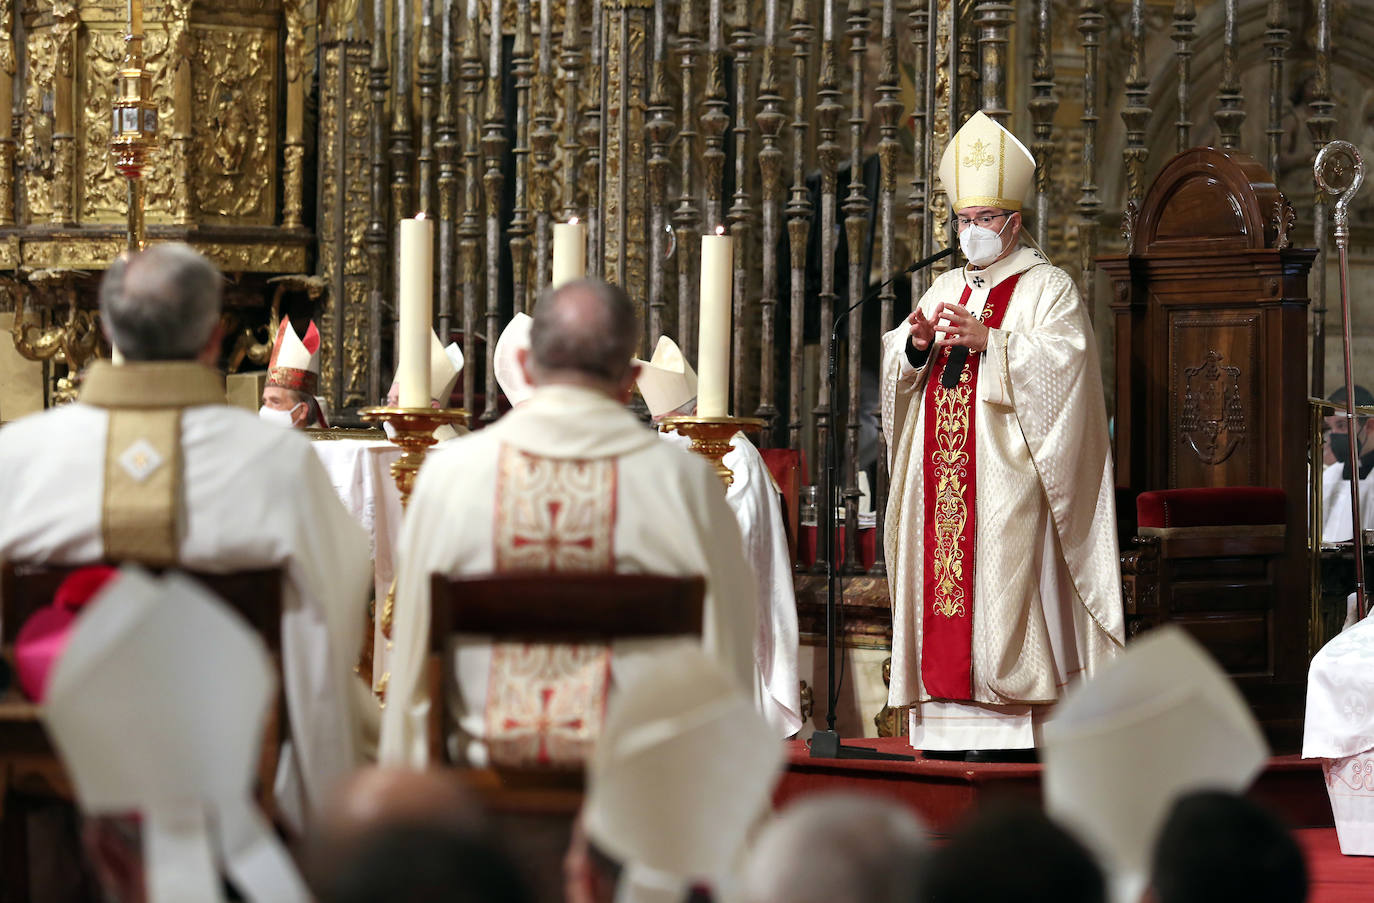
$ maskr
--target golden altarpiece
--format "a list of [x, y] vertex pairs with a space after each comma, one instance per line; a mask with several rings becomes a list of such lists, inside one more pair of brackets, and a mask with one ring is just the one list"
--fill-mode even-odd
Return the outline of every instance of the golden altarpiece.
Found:
[[[1295, 211], [1293, 245], [1318, 249], [1310, 292], [1310, 393], [1324, 396], [1338, 367], [1326, 277], [1329, 204], [1312, 186], [1312, 158], [1333, 137], [1374, 148], [1374, 82], [1362, 55], [1374, 42], [1374, 7], [1331, 0], [1035, 0], [330, 0], [173, 0], [138, 5], [157, 146], [142, 172], [147, 240], [186, 239], [227, 272], [225, 369], [262, 369], [279, 313], [317, 321], [323, 337], [322, 391], [338, 422], [357, 423], [357, 410], [378, 402], [392, 374], [397, 223], [421, 210], [436, 220], [435, 321], [441, 336], [461, 342], [467, 362], [454, 403], [488, 423], [503, 410], [493, 384], [493, 341], [512, 314], [529, 308], [548, 279], [552, 224], [577, 217], [589, 224], [589, 270], [621, 284], [642, 304], [645, 347], [667, 332], [694, 358], [698, 235], [722, 225], [736, 236], [732, 412], [766, 420], [761, 445], [793, 452], [794, 484], [816, 484], [819, 451], [832, 433], [842, 450], [847, 569], [845, 632], [853, 646], [864, 723], [881, 691], [887, 600], [881, 542], [866, 545], [859, 475], [869, 471], [876, 531], [882, 531], [884, 456], [859, 415], [877, 349], [873, 336], [906, 313], [933, 273], [885, 282], [909, 262], [950, 242], [948, 205], [933, 172], [951, 130], [980, 107], [1021, 136], [1040, 161], [1027, 222], [1050, 257], [1074, 275], [1097, 323], [1109, 395], [1114, 371], [1109, 283], [1096, 258], [1124, 250], [1120, 224], [1166, 161], [1184, 149], [1206, 144], [1249, 152], [1272, 174]], [[92, 311], [100, 270], [126, 246], [129, 187], [109, 153], [131, 9], [124, 2], [0, 2], [0, 136], [0, 323], [10, 322], [15, 352], [0, 353], [0, 419], [70, 398], [81, 363], [104, 352]], [[830, 410], [824, 322], [876, 289], [865, 324], [840, 340], [839, 409]], [[1358, 296], [1373, 274], [1374, 203], [1354, 208], [1352, 275]], [[811, 636], [817, 610], [812, 563], [799, 565], [803, 632]], [[1355, 336], [1367, 342], [1374, 310], [1357, 302]]]

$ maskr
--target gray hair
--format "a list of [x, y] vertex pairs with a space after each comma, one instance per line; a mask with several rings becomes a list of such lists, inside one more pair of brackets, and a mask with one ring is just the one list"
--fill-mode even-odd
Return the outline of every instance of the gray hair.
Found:
[[132, 255], [122, 255], [109, 266], [99, 287], [99, 307], [108, 337], [129, 361], [194, 360], [206, 346], [220, 317], [222, 298], [222, 279], [216, 267], [200, 253], [183, 243], [160, 243]]
[[844, 792], [813, 795], [793, 804], [763, 830], [750, 853], [744, 871], [744, 886], [749, 903], [908, 903], [914, 899], [928, 844], [923, 824], [909, 810], [893, 802], [870, 796]]
[[530, 357], [534, 370], [543, 375], [559, 372], [570, 372], [610, 382], [618, 382], [627, 375], [639, 336], [638, 316], [634, 304], [621, 288], [596, 279], [583, 279], [564, 284], [543, 294], [534, 308], [530, 339]]

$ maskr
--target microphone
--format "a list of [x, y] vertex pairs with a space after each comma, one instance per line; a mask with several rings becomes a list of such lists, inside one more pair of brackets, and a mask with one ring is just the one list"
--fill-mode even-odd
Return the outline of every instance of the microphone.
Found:
[[969, 354], [968, 346], [958, 345], [951, 349], [941, 377], [941, 386], [946, 389], [953, 389], [958, 385]]
[[955, 247], [947, 247], [909, 266], [900, 273], [867, 292], [859, 301], [852, 305], [837, 317], [832, 328], [832, 349], [840, 325], [855, 309], [877, 296], [884, 289], [899, 278], [914, 273], [931, 265], [955, 253]]

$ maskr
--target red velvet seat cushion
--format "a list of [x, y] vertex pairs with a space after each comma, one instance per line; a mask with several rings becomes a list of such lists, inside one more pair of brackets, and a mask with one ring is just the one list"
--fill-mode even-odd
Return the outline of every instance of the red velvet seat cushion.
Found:
[[1139, 528], [1164, 528], [1285, 524], [1286, 495], [1282, 489], [1267, 487], [1218, 487], [1148, 491], [1140, 494], [1136, 501]]

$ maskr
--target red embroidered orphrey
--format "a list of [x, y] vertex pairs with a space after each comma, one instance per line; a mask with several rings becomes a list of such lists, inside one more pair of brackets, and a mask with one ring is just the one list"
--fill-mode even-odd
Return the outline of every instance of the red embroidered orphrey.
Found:
[[[485, 714], [487, 745], [491, 761], [496, 765], [576, 768], [582, 766], [601, 728], [610, 678], [610, 652], [605, 645], [557, 644], [495, 644], [492, 649]], [[494, 564], [496, 572], [531, 571], [565, 572], [613, 570], [614, 563], [614, 534], [617, 473], [614, 459], [561, 459], [536, 456], [507, 446], [500, 449], [494, 527]]]
[[[940, 382], [950, 355], [943, 349], [928, 367], [924, 397], [924, 539], [921, 677], [926, 694], [940, 699], [971, 700], [976, 490], [976, 440], [974, 404], [982, 354], [969, 355], [957, 386], [948, 390]], [[1015, 274], [991, 289], [979, 319], [989, 328], [998, 328], [1020, 274]], [[965, 285], [959, 304], [966, 307], [972, 289]]]

